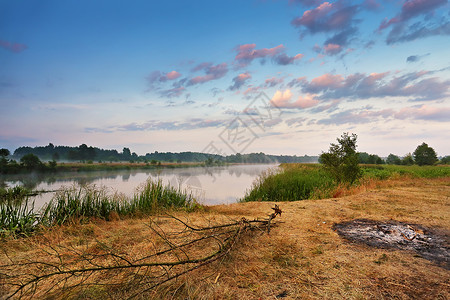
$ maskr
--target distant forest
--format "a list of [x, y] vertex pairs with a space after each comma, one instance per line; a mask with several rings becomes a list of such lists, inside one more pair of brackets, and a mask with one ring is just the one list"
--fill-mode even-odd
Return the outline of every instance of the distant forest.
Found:
[[166, 152], [155, 152], [140, 156], [125, 146], [121, 153], [116, 150], [107, 150], [94, 147], [83, 144], [77, 147], [63, 146], [55, 146], [51, 143], [46, 146], [29, 147], [27, 146], [17, 148], [11, 157], [12, 159], [19, 160], [24, 156], [32, 153], [44, 161], [88, 161], [111, 162], [127, 161], [130, 162], [200, 162], [211, 161], [230, 163], [292, 163], [296, 162], [301, 163], [313, 163], [318, 162], [318, 156], [310, 156], [270, 155], [262, 153], [241, 154], [239, 153], [227, 156], [195, 152], [182, 152], [178, 153]]

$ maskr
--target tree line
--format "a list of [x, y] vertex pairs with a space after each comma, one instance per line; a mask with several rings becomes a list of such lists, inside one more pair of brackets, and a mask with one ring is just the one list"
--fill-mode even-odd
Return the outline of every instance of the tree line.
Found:
[[401, 159], [394, 154], [390, 154], [385, 161], [376, 155], [370, 154], [363, 152], [356, 152], [357, 144], [356, 145], [357, 138], [356, 134], [343, 133], [340, 138], [336, 138], [338, 143], [331, 143], [329, 151], [321, 154], [319, 160], [323, 167], [333, 178], [338, 183], [347, 182], [345, 183], [352, 184], [363, 175], [359, 163], [378, 164], [382, 164], [386, 163], [390, 164], [407, 165], [411, 165], [416, 164], [420, 166], [429, 165], [435, 165], [438, 163], [445, 164], [449, 164], [450, 160], [450, 156], [446, 156], [439, 160], [434, 149], [424, 142], [416, 148], [413, 154], [407, 154]]
[[262, 153], [239, 154], [239, 153], [227, 156], [197, 152], [181, 152], [177, 153], [169, 152], [159, 152], [157, 151], [140, 156], [126, 147], [120, 153], [116, 150], [108, 150], [90, 146], [83, 144], [77, 147], [63, 146], [54, 146], [51, 142], [46, 146], [31, 147], [27, 146], [17, 148], [12, 155], [11, 158], [19, 161], [24, 155], [31, 154], [35, 155], [44, 161], [54, 160], [55, 161], [86, 161], [117, 162], [121, 161], [144, 162], [158, 161], [167, 162], [204, 162], [209, 159], [222, 162], [231, 163], [273, 163], [278, 162], [282, 163], [297, 162], [318, 162], [318, 156], [310, 156], [270, 155]]
[[17, 148], [11, 155], [10, 151], [6, 148], [0, 149], [0, 173], [16, 173], [20, 171], [27, 170], [49, 171], [55, 169], [57, 162], [65, 161], [93, 163], [94, 161], [99, 162], [118, 162], [147, 163], [155, 165], [164, 162], [175, 162], [179, 163], [183, 162], [204, 163], [209, 166], [214, 165], [218, 165], [226, 163], [313, 163], [318, 161], [318, 156], [309, 156], [271, 155], [260, 153], [241, 154], [239, 153], [227, 156], [196, 152], [182, 152], [178, 153], [157, 151], [140, 156], [125, 146], [122, 151], [102, 149], [82, 144], [78, 147], [62, 146], [54, 146], [51, 142], [46, 146], [41, 146], [33, 147], [25, 146]]
[[427, 144], [423, 142], [422, 144], [417, 146], [417, 147], [413, 153], [409, 153], [402, 157], [396, 155], [391, 153], [386, 159], [384, 159], [375, 154], [369, 154], [365, 152], [358, 152], [358, 162], [362, 164], [379, 164], [402, 165], [413, 165], [415, 164], [420, 166], [424, 165], [445, 164], [450, 164], [450, 156], [445, 156], [438, 160], [437, 154], [434, 149]]

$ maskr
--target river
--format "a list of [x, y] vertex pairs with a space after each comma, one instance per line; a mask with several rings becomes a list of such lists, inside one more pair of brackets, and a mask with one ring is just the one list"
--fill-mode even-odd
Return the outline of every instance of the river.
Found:
[[[150, 170], [130, 170], [83, 172], [67, 172], [52, 174], [35, 174], [8, 176], [0, 176], [0, 183], [9, 187], [21, 185], [34, 190], [56, 191], [66, 187], [77, 185], [93, 184], [99, 187], [106, 188], [110, 193], [119, 192], [131, 197], [139, 186], [149, 179], [158, 180], [194, 194], [201, 204], [210, 205], [234, 203], [244, 196], [246, 191], [251, 188], [253, 183], [261, 173], [271, 168], [276, 168], [277, 165], [258, 164], [258, 165], [250, 164], [246, 165], [238, 165], [211, 167], [192, 167], [171, 169], [165, 168]], [[36, 210], [52, 199], [54, 192], [47, 192], [33, 197]]]

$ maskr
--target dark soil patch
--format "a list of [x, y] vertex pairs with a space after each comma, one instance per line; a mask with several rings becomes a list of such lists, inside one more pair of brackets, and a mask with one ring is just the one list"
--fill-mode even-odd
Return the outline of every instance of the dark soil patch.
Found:
[[415, 224], [409, 224], [395, 221], [383, 222], [365, 219], [357, 219], [352, 221], [335, 224], [333, 228], [338, 234], [351, 241], [365, 244], [371, 246], [381, 248], [392, 248], [406, 250], [412, 250], [416, 252], [423, 258], [430, 260], [447, 269], [450, 269], [450, 234], [442, 230], [431, 229]]

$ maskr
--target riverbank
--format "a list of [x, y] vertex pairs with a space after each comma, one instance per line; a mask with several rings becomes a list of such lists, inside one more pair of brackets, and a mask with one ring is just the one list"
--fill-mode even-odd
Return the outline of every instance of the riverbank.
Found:
[[[119, 299], [133, 295], [138, 291], [141, 299], [186, 298], [262, 299], [277, 298], [291, 299], [358, 298], [396, 298], [445, 299], [449, 297], [450, 272], [444, 265], [426, 259], [416, 252], [397, 249], [381, 249], [350, 241], [340, 236], [334, 229], [334, 224], [359, 219], [366, 219], [384, 222], [397, 221], [416, 226], [421, 225], [434, 232], [439, 232], [448, 239], [450, 230], [450, 178], [403, 178], [389, 180], [353, 195], [317, 200], [307, 200], [277, 203], [282, 211], [281, 216], [274, 220], [269, 234], [260, 231], [243, 233], [226, 256], [168, 282], [151, 289], [148, 283], [152, 274], [160, 269], [148, 267], [137, 270], [122, 270], [93, 273], [81, 284], [68, 288], [75, 278], [66, 282], [66, 287], [56, 281], [43, 280], [38, 283], [35, 296], [39, 298], [45, 292], [47, 296], [77, 298], [106, 298]], [[97, 219], [84, 224], [77, 222], [44, 230], [41, 234], [16, 240], [6, 240], [2, 242], [1, 265], [24, 262], [29, 264], [16, 267], [11, 275], [19, 275], [19, 278], [3, 277], [3, 293], [13, 290], [6, 283], [10, 280], [14, 281], [23, 280], [35, 269], [31, 263], [36, 256], [41, 261], [57, 265], [58, 259], [73, 261], [82, 258], [102, 257], [102, 263], [113, 264], [117, 262], [124, 265], [137, 262], [144, 257], [175, 246], [169, 242], [174, 236], [170, 234], [182, 229], [175, 219], [159, 216], [114, 219], [108, 222]], [[263, 218], [273, 212], [274, 202], [250, 202], [208, 207], [192, 212], [171, 211], [170, 214], [197, 228], [228, 223], [233, 220]], [[203, 257], [217, 251], [211, 243], [208, 247], [190, 246], [177, 254], [180, 259]], [[78, 260], [77, 266], [89, 265], [89, 261]], [[115, 253], [115, 256], [101, 256], [106, 253]], [[169, 268], [163, 278], [172, 272]]]

